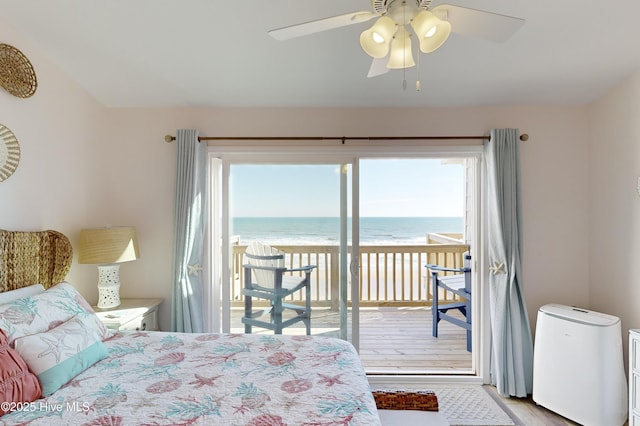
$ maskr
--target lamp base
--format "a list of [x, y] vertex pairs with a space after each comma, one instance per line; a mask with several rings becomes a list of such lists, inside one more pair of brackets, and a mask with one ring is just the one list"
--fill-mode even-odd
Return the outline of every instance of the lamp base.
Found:
[[97, 305], [98, 308], [112, 308], [120, 305], [119, 289], [120, 289], [119, 271], [120, 265], [118, 264], [111, 264], [107, 265], [98, 265], [99, 278], [98, 285], [99, 299]]

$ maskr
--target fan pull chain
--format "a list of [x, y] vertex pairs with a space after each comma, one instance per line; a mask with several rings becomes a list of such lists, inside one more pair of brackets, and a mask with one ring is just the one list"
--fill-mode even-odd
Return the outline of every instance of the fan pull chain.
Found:
[[[403, 90], [407, 91], [406, 90], [407, 86], [406, 75], [406, 63], [404, 63], [403, 74]], [[404, 56], [403, 59], [404, 61]]]
[[406, 64], [404, 61], [405, 60], [404, 55], [404, 51], [403, 53], [403, 70], [402, 68], [403, 76], [403, 90], [406, 90], [407, 85], [406, 78]]
[[420, 52], [418, 48], [417, 57], [417, 74], [416, 87], [416, 91], [419, 92], [421, 91], [420, 72]]
[[[406, 51], [404, 43], [406, 43], [406, 36], [403, 42], [403, 91], [406, 91], [407, 84], [406, 79]], [[406, 7], [403, 7], [403, 19], [404, 27], [406, 27]], [[403, 1], [403, 5], [406, 5], [406, 1]]]

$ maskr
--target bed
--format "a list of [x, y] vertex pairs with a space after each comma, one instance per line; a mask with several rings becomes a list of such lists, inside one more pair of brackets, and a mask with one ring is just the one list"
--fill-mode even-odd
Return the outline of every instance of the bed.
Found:
[[4, 352], [0, 391], [5, 392], [0, 419], [1, 424], [158, 425], [379, 425], [380, 421], [364, 370], [352, 345], [339, 339], [311, 336], [220, 334], [194, 334], [163, 332], [112, 332], [104, 327], [86, 301], [70, 283], [64, 281], [71, 263], [71, 247], [66, 237], [54, 231], [30, 232], [0, 231], [0, 292], [0, 346]]

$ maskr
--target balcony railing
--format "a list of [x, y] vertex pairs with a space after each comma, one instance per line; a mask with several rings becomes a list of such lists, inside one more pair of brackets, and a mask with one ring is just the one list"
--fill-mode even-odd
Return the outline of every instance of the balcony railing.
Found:
[[[429, 234], [426, 245], [360, 245], [359, 276], [360, 306], [418, 306], [430, 305], [432, 299], [430, 277], [424, 264], [431, 263], [453, 268], [459, 268], [463, 266], [462, 254], [469, 250], [469, 246], [450, 236], [435, 234]], [[285, 252], [285, 265], [292, 267], [304, 265], [317, 265], [311, 277], [312, 306], [338, 308], [339, 298], [339, 247], [332, 245], [278, 245], [277, 248]], [[234, 245], [232, 270], [234, 281], [231, 290], [231, 298], [233, 306], [240, 306], [243, 301], [242, 291], [243, 275], [243, 256], [246, 246], [242, 245]], [[444, 302], [454, 300], [454, 295], [443, 292], [438, 295], [440, 301]], [[295, 296], [289, 297], [288, 302], [302, 302], [303, 294], [299, 293]], [[351, 251], [349, 246], [347, 264], [350, 264]], [[351, 287], [347, 293], [351, 301]]]

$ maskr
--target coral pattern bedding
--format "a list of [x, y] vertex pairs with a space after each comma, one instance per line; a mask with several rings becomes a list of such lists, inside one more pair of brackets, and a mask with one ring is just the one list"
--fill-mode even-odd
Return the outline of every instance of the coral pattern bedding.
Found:
[[179, 424], [232, 425], [374, 425], [380, 424], [370, 389], [356, 352], [350, 344], [337, 339], [305, 336], [248, 335], [230, 334], [192, 334], [157, 332], [120, 332], [105, 341], [109, 356], [78, 375], [51, 396], [22, 406], [0, 418], [4, 425], [23, 423], [35, 425], [67, 424], [84, 425], [173, 425]]

